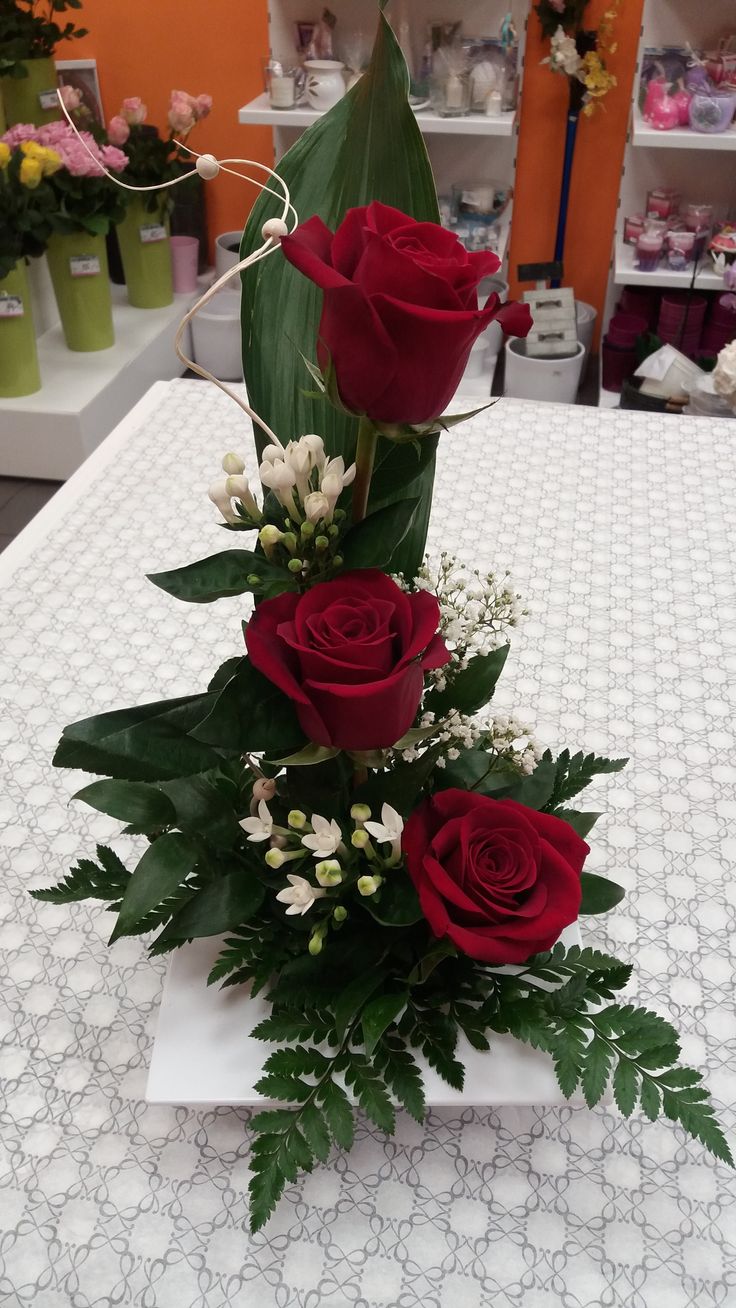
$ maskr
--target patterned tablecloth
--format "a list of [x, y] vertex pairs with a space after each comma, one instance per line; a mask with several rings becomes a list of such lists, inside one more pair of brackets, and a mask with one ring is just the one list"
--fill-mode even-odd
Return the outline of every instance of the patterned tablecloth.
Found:
[[[242, 600], [184, 607], [143, 581], [144, 572], [185, 563], [226, 545], [204, 493], [228, 447], [249, 452], [250, 437], [235, 405], [199, 382], [160, 383], [1, 559], [0, 742], [0, 1304], [41, 1308], [421, 1308], [725, 1308], [736, 1304], [736, 1183], [732, 1174], [670, 1126], [569, 1109], [434, 1112], [423, 1128], [402, 1118], [395, 1141], [361, 1121], [356, 1147], [288, 1190], [269, 1226], [254, 1239], [247, 1234], [248, 1112], [147, 1106], [143, 1095], [166, 962], [148, 960], [140, 940], [124, 940], [108, 952], [109, 917], [87, 904], [61, 910], [29, 900], [27, 887], [56, 881], [77, 854], [112, 836], [118, 825], [67, 801], [81, 780], [50, 768], [52, 749], [64, 723], [105, 708], [196, 691], [221, 659], [239, 652]], [[736, 453], [732, 423], [504, 402], [443, 439], [430, 542], [484, 566], [510, 567], [533, 612], [518, 636], [498, 698], [502, 707], [521, 706], [545, 742], [632, 755], [631, 768], [597, 787], [608, 817], [596, 828], [591, 868], [610, 871], [633, 892], [623, 909], [588, 926], [588, 938], [637, 961], [637, 993], [681, 1026], [685, 1057], [705, 1067], [727, 1129], [734, 1129], [736, 1022], [733, 991], [736, 920], [734, 760]]]

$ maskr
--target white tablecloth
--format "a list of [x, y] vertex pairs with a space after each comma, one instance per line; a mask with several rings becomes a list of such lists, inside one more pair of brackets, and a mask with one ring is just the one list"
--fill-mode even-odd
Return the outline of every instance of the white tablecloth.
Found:
[[[27, 887], [56, 881], [76, 856], [112, 837], [118, 825], [67, 800], [84, 779], [54, 772], [49, 760], [63, 724], [106, 708], [198, 690], [221, 659], [240, 651], [242, 600], [183, 606], [144, 581], [144, 573], [190, 561], [228, 545], [204, 494], [227, 448], [250, 452], [250, 435], [235, 406], [202, 383], [160, 383], [0, 560], [3, 651], [0, 657], [0, 866], [0, 1304], [38, 1308], [252, 1308], [669, 1308], [736, 1305], [735, 1176], [670, 1125], [621, 1120], [614, 1111], [530, 1110], [435, 1112], [423, 1128], [404, 1118], [393, 1141], [361, 1122], [356, 1147], [288, 1190], [268, 1228], [254, 1238], [247, 1234], [248, 1112], [149, 1106], [143, 1096], [165, 961], [149, 961], [139, 939], [105, 947], [112, 919], [88, 903], [62, 910], [30, 900]], [[610, 814], [596, 829], [590, 868], [608, 871], [633, 892], [621, 910], [588, 925], [588, 938], [637, 961], [637, 993], [680, 1025], [685, 1056], [707, 1071], [727, 1129], [734, 1128], [736, 882], [728, 872], [736, 854], [733, 744], [736, 486], [732, 424], [504, 402], [443, 439], [430, 542], [487, 566], [510, 567], [534, 614], [517, 637], [497, 701], [522, 708], [546, 742], [633, 756], [629, 770], [600, 784], [594, 801]]]

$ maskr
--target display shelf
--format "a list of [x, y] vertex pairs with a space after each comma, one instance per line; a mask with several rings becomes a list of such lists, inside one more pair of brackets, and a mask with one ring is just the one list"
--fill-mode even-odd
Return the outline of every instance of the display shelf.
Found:
[[736, 128], [721, 133], [708, 133], [696, 132], [689, 128], [674, 129], [667, 131], [658, 130], [648, 125], [643, 119], [639, 110], [635, 107], [632, 125], [632, 144], [637, 147], [680, 149], [714, 151], [736, 151]]
[[125, 287], [112, 286], [115, 344], [105, 351], [73, 352], [66, 347], [60, 325], [54, 326], [38, 338], [38, 354], [43, 387], [34, 394], [0, 401], [0, 475], [60, 480], [68, 478], [157, 380], [169, 380], [182, 374], [183, 368], [174, 351], [174, 337], [182, 316], [196, 300], [200, 292], [175, 296], [172, 305], [153, 310], [139, 310], [128, 305]]
[[[665, 267], [660, 267], [653, 271], [642, 271], [635, 266], [635, 247], [625, 244], [620, 236], [616, 240], [614, 271], [614, 282], [618, 285], [641, 285], [688, 289], [692, 280], [692, 267], [681, 271], [674, 271]], [[699, 290], [724, 290], [723, 277], [714, 268], [711, 262], [704, 260], [695, 280], [695, 288]]]
[[[517, 113], [511, 112], [494, 117], [488, 117], [482, 114], [471, 114], [461, 117], [442, 117], [430, 109], [422, 109], [414, 114], [423, 134], [512, 137]], [[297, 106], [292, 109], [280, 110], [271, 108], [268, 97], [265, 92], [238, 110], [238, 120], [240, 124], [304, 128], [308, 127], [321, 117], [320, 113], [306, 106]]]

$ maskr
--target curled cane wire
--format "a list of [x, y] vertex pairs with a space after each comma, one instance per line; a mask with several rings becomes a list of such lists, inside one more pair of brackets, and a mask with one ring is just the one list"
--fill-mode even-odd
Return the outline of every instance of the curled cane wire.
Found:
[[[259, 161], [237, 158], [218, 160], [210, 154], [202, 154], [175, 139], [174, 144], [198, 161], [191, 170], [167, 181], [149, 186], [135, 186], [122, 181], [118, 176], [107, 169], [89, 147], [74, 123], [59, 90], [57, 97], [62, 113], [81, 145], [103, 174], [120, 188], [128, 191], [141, 193], [162, 191], [187, 180], [196, 172], [206, 180], [211, 180], [222, 172], [239, 178], [278, 198], [283, 203], [279, 222], [292, 232], [298, 223], [298, 214], [292, 203], [289, 188], [285, 180], [274, 170]], [[278, 251], [280, 244], [280, 234], [269, 234], [267, 223], [263, 228], [264, 245], [223, 273], [202, 295], [180, 321], [174, 343], [176, 354], [184, 366], [216, 386], [237, 404], [277, 448], [284, 449], [280, 439], [248, 403], [213, 374], [188, 357], [182, 345], [187, 328], [194, 318], [228, 282], [263, 259]], [[265, 182], [239, 171], [228, 165], [234, 165], [261, 170], [281, 188], [276, 190]]]

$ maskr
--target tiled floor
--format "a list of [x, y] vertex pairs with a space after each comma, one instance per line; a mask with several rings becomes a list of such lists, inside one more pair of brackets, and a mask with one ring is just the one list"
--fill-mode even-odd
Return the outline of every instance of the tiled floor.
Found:
[[48, 501], [60, 486], [60, 482], [0, 477], [0, 552], [16, 536]]

